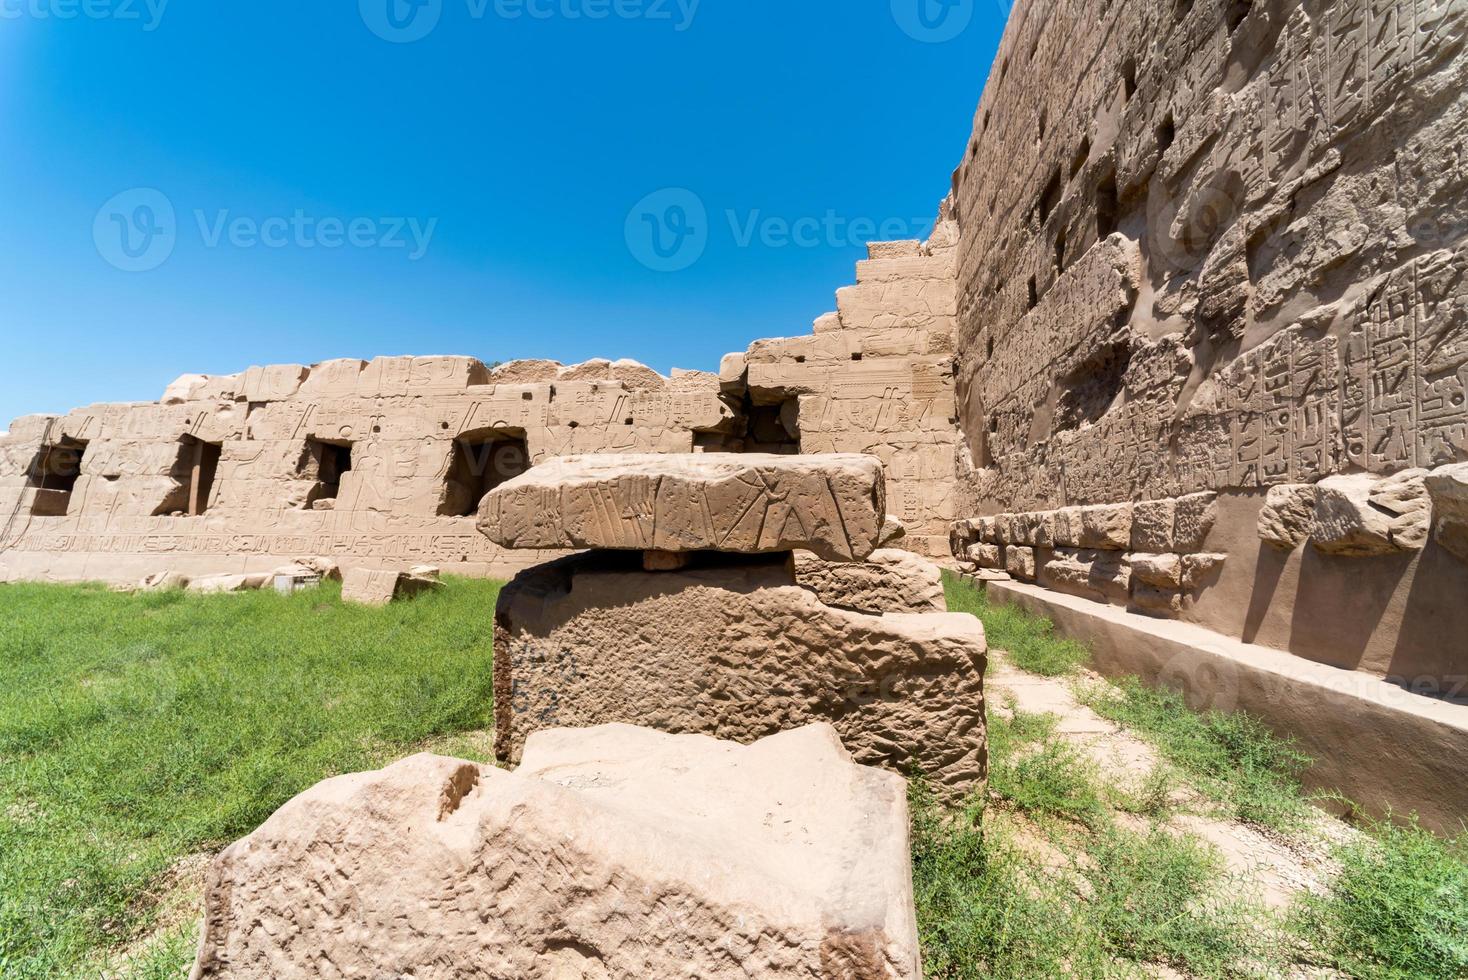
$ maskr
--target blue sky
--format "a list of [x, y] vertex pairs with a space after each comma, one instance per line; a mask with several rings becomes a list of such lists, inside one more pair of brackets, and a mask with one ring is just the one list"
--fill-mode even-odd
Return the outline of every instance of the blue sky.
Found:
[[760, 337], [803, 334], [852, 275], [864, 238], [924, 234], [959, 159], [1004, 23], [1000, 0], [258, 0], [0, 0], [0, 430], [15, 416], [102, 401], [151, 400], [179, 373], [231, 373], [252, 365], [408, 353], [459, 353], [492, 359], [633, 357], [657, 368], [715, 368], [720, 355]]

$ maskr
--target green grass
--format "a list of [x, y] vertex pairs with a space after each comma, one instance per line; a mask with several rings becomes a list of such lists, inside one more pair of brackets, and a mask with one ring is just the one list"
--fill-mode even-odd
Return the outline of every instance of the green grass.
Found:
[[[341, 604], [338, 585], [286, 597], [269, 592], [203, 597], [175, 592], [129, 595], [92, 587], [0, 585], [0, 975], [10, 979], [97, 975], [98, 956], [128, 944], [159, 924], [154, 889], [180, 857], [214, 850], [254, 829], [282, 803], [328, 775], [377, 767], [429, 739], [490, 726], [492, 613], [497, 584], [452, 580], [444, 591], [380, 610]], [[136, 976], [175, 976], [192, 955], [185, 929], [129, 965]]]
[[1101, 819], [1105, 809], [1097, 787], [1096, 768], [1071, 744], [1055, 735], [1055, 716], [1020, 712], [1010, 707], [1010, 718], [991, 713], [988, 728], [990, 755], [989, 792], [992, 800], [1036, 818], [1052, 818], [1090, 825]]
[[1373, 825], [1369, 836], [1337, 848], [1335, 856], [1341, 868], [1329, 895], [1308, 897], [1296, 911], [1292, 925], [1322, 963], [1364, 980], [1407, 980], [1411, 978], [1468, 978], [1468, 833], [1448, 843], [1413, 824], [1404, 826], [1388, 823]]
[[949, 611], [972, 613], [983, 622], [989, 647], [1006, 651], [1014, 664], [1020, 669], [1043, 676], [1052, 677], [1068, 674], [1089, 661], [1089, 653], [1084, 646], [1071, 640], [1054, 635], [1054, 626], [1050, 621], [1030, 614], [1017, 606], [991, 602], [986, 593], [968, 584], [952, 573], [944, 571], [944, 585]]
[[1301, 795], [1299, 778], [1311, 760], [1247, 713], [1193, 712], [1179, 693], [1151, 688], [1132, 677], [1114, 684], [1077, 684], [1077, 696], [1097, 713], [1148, 738], [1170, 763], [1189, 776], [1190, 782], [1224, 809], [1226, 816], [1284, 831], [1296, 827], [1308, 809]]

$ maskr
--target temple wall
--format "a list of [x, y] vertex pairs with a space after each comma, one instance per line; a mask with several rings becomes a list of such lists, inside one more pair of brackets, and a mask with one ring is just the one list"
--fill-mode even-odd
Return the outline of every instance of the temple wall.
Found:
[[[957, 252], [957, 398], [964, 438], [957, 462], [959, 518], [1018, 515], [1021, 529], [959, 525], [954, 540], [961, 556], [1065, 592], [1203, 625], [1227, 635], [1446, 694], [1461, 690], [1468, 673], [1468, 559], [1442, 488], [1468, 455], [1468, 5], [1459, 0], [1137, 0], [1022, 3], [1013, 13], [954, 183], [954, 215], [964, 231]], [[1161, 547], [1127, 515], [1127, 530], [1091, 544], [1063, 545], [1033, 527], [1070, 529], [1071, 511], [1104, 505], [1145, 505], [1149, 515], [1196, 494], [1212, 494], [1209, 532], [1188, 551]], [[1178, 567], [1207, 560], [1209, 574], [1185, 580]], [[1269, 492], [1285, 494], [1287, 534]]]
[[485, 490], [549, 456], [606, 452], [693, 452], [696, 438], [714, 449], [739, 423], [713, 375], [687, 371], [669, 380], [634, 362], [595, 362], [567, 368], [552, 362], [512, 362], [494, 371], [466, 357], [392, 357], [258, 368], [226, 377], [184, 376], [156, 403], [94, 405], [60, 417], [34, 416], [15, 421], [0, 447], [0, 577], [128, 582], [164, 569], [196, 574], [269, 570], [301, 556], [389, 566], [431, 563], [457, 573], [507, 576], [545, 556], [499, 551], [474, 529], [474, 507]]

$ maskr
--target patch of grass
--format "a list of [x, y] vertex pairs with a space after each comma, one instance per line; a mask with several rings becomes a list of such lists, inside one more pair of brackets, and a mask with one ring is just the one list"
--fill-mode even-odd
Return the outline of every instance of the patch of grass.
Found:
[[1090, 887], [1086, 910], [1104, 948], [1116, 957], [1138, 963], [1161, 964], [1184, 970], [1193, 977], [1227, 977], [1247, 974], [1249, 961], [1271, 955], [1270, 930], [1263, 908], [1230, 886], [1217, 852], [1195, 838], [1154, 828], [1142, 833], [1109, 826], [1086, 843], [1086, 860], [1076, 862]]
[[1306, 896], [1297, 908], [1291, 925], [1322, 963], [1364, 980], [1406, 980], [1410, 978], [1468, 978], [1468, 834], [1447, 842], [1413, 824], [1403, 826], [1386, 823], [1370, 826], [1370, 834], [1336, 849], [1340, 870], [1327, 896]]
[[1055, 636], [1053, 624], [1047, 619], [1035, 616], [1014, 605], [991, 602], [986, 594], [950, 572], [944, 571], [944, 585], [949, 611], [967, 612], [979, 617], [984, 626], [988, 642], [992, 648], [1006, 651], [1015, 665], [1020, 669], [1043, 676], [1051, 677], [1069, 674], [1089, 661], [1089, 653], [1083, 645], [1069, 639]]
[[1054, 731], [1057, 720], [1054, 716], [1021, 712], [1012, 710], [1012, 717], [991, 716], [989, 723], [989, 742], [991, 757], [989, 788], [991, 796], [1032, 817], [1061, 819], [1093, 825], [1103, 817], [1104, 809], [1096, 784], [1096, 768], [1072, 744], [1056, 736]]
[[1099, 714], [1149, 738], [1169, 762], [1188, 775], [1197, 788], [1226, 809], [1231, 817], [1284, 831], [1296, 827], [1308, 809], [1301, 798], [1299, 777], [1311, 760], [1247, 713], [1193, 712], [1179, 693], [1149, 687], [1133, 677], [1112, 686], [1103, 684], [1078, 684], [1077, 697]]
[[[443, 591], [381, 609], [343, 605], [336, 585], [287, 597], [266, 591], [239, 595], [117, 594], [98, 587], [0, 585], [0, 974], [9, 980], [98, 975], [97, 957], [147, 934], [158, 920], [151, 889], [182, 855], [211, 851], [251, 831], [285, 801], [329, 775], [377, 767], [436, 739], [486, 729], [492, 724], [491, 633], [497, 583], [451, 580]], [[176, 935], [129, 964], [124, 976], [166, 976], [193, 954]]]
[[977, 824], [977, 808], [960, 817], [943, 812], [921, 780], [910, 783], [912, 823], [914, 891], [926, 976], [943, 980], [1029, 980], [1042, 977], [1099, 976], [1105, 964], [1095, 943], [1085, 941], [1082, 925], [1076, 919], [1073, 898], [1055, 878], [1035, 872], [1034, 861], [1021, 850], [1001, 823], [986, 819], [982, 828]]

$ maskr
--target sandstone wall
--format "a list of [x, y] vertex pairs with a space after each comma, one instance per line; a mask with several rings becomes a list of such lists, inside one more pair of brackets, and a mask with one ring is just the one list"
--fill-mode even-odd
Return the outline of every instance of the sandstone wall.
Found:
[[754, 423], [753, 434], [768, 440], [761, 450], [811, 453], [850, 452], [876, 455], [885, 465], [890, 509], [908, 528], [900, 547], [932, 556], [948, 554], [948, 526], [954, 517], [955, 450], [959, 440], [954, 371], [958, 228], [945, 201], [929, 241], [872, 243], [868, 260], [857, 264], [857, 284], [837, 290], [837, 310], [817, 318], [811, 335], [758, 341], [742, 354], [730, 354], [722, 361], [720, 375], [729, 396], [741, 400]]
[[696, 441], [714, 448], [737, 433], [740, 420], [721, 395], [716, 376], [689, 371], [669, 380], [636, 363], [596, 361], [568, 368], [552, 362], [513, 362], [493, 371], [470, 357], [391, 357], [257, 368], [226, 377], [184, 376], [157, 403], [96, 405], [58, 417], [34, 416], [17, 420], [0, 443], [0, 577], [129, 581], [164, 568], [197, 574], [270, 569], [302, 555], [404, 567], [426, 561], [461, 573], [507, 575], [546, 556], [497, 549], [475, 530], [474, 506], [489, 487], [548, 457], [587, 452], [693, 452]]
[[[1215, 492], [1217, 523], [1198, 552], [1227, 558], [1199, 589], [1159, 599], [1161, 614], [1182, 616], [1234, 636], [1444, 691], [1468, 675], [1468, 564], [1433, 535], [1359, 550], [1341, 545], [1334, 518], [1313, 508], [1293, 550], [1268, 540], [1270, 487], [1307, 487], [1337, 475], [1421, 473], [1468, 460], [1468, 161], [1468, 59], [1463, 50], [1468, 8], [1461, 0], [1131, 0], [1022, 3], [1013, 13], [954, 183], [955, 215], [964, 230], [957, 257], [958, 400], [964, 440], [959, 459], [959, 516], [1044, 514], [1076, 505], [1153, 504]], [[1051, 578], [1117, 581], [1127, 542], [1110, 557], [1064, 554]], [[1348, 521], [1397, 520], [1394, 484], [1367, 481]], [[1042, 547], [1014, 561], [1043, 584], [1054, 555]], [[1171, 579], [1172, 564], [1156, 548], [1142, 555], [1148, 577]], [[1112, 601], [1136, 601], [1129, 564], [1126, 589]]]

